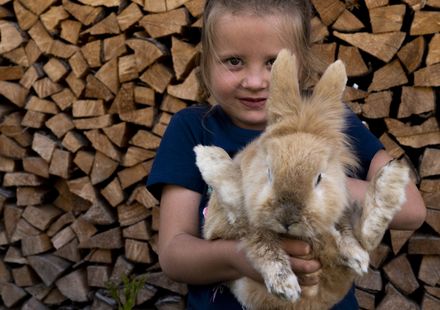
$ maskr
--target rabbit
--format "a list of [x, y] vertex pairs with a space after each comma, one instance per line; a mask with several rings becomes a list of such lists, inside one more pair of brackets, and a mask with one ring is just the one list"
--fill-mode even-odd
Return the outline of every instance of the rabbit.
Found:
[[[392, 218], [405, 201], [405, 187], [409, 181], [409, 168], [399, 161], [393, 160], [379, 170], [369, 185], [363, 205], [351, 202], [346, 185], [347, 172], [357, 170], [358, 161], [350, 147], [348, 138], [344, 133], [344, 114], [347, 110], [341, 98], [347, 79], [344, 63], [339, 60], [330, 65], [319, 80], [310, 96], [302, 96], [299, 88], [296, 57], [284, 48], [278, 55], [272, 67], [269, 97], [266, 104], [268, 123], [262, 134], [232, 158], [220, 147], [198, 145], [194, 147], [196, 163], [204, 180], [213, 190], [208, 203], [208, 209], [203, 229], [204, 238], [213, 240], [219, 238], [241, 240], [248, 259], [261, 274], [265, 285], [245, 277], [228, 283], [230, 289], [245, 309], [329, 309], [346, 295], [356, 276], [366, 274], [369, 264], [369, 252], [379, 244]], [[321, 262], [320, 281], [316, 286], [300, 288], [297, 277], [291, 269], [287, 255], [280, 246], [280, 236], [288, 236], [307, 241], [311, 245], [313, 256]]]

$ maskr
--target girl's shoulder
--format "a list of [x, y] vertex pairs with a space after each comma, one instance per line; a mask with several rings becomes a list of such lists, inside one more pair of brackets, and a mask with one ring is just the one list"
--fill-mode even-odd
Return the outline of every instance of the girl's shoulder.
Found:
[[352, 150], [355, 153], [359, 160], [361, 165], [361, 170], [357, 173], [359, 173], [358, 177], [365, 178], [370, 164], [372, 159], [376, 153], [380, 150], [384, 148], [383, 144], [381, 142], [369, 129], [356, 114], [347, 107], [346, 122], [346, 130], [345, 130], [350, 142]]
[[348, 107], [346, 107], [346, 117], [345, 122], [346, 132], [349, 136], [353, 136], [355, 137], [359, 136], [363, 140], [367, 139], [370, 140], [377, 140], [377, 136], [376, 138], [370, 131], [366, 124]]

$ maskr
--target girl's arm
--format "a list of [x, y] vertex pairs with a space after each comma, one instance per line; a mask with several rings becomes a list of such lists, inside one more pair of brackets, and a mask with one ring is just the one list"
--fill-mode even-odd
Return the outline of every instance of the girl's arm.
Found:
[[205, 284], [228, 280], [238, 277], [239, 275], [230, 258], [239, 256], [235, 249], [235, 245], [233, 241], [209, 241], [198, 238], [198, 207], [201, 196], [199, 193], [178, 186], [168, 185], [163, 188], [160, 209], [160, 220], [158, 250], [159, 252], [159, 262], [164, 272], [171, 278], [177, 281], [192, 284]]
[[[395, 216], [389, 228], [401, 230], [415, 230], [423, 224], [426, 214], [425, 204], [416, 186], [413, 182], [410, 182], [406, 189], [406, 201], [402, 208]], [[380, 150], [375, 155], [371, 161], [367, 176], [367, 181], [350, 178], [348, 181], [348, 186], [352, 195], [355, 200], [362, 201], [365, 196], [366, 191], [369, 181], [373, 178], [377, 171], [391, 160], [393, 159], [386, 151]]]
[[[198, 208], [201, 196], [195, 192], [179, 186], [167, 185], [163, 189], [161, 201], [160, 223], [158, 248], [159, 252], [159, 262], [164, 272], [175, 281], [191, 284], [208, 284], [232, 280], [245, 276], [261, 281], [261, 278], [248, 261], [244, 253], [240, 248], [238, 241], [230, 240], [217, 240], [213, 241], [200, 239], [198, 229]], [[287, 240], [283, 242], [285, 250], [291, 255], [292, 269], [299, 274], [310, 274], [319, 269], [319, 262], [301, 259], [295, 257], [307, 255], [309, 250], [308, 245], [300, 241], [291, 241]], [[310, 279], [305, 284], [314, 284], [318, 279]]]

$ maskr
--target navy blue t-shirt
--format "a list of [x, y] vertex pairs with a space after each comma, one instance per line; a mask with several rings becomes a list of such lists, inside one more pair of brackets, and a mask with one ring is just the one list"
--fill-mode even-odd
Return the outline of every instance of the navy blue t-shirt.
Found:
[[[261, 131], [240, 128], [233, 124], [230, 118], [219, 106], [198, 105], [189, 107], [176, 113], [173, 117], [163, 137], [147, 181], [148, 188], [159, 200], [162, 188], [166, 184], [178, 185], [200, 193], [202, 197], [199, 209], [199, 222], [202, 223], [203, 219], [202, 211], [207, 201], [207, 187], [195, 163], [195, 154], [193, 149], [197, 144], [208, 145], [214, 145], [222, 148], [232, 156], [261, 134]], [[348, 111], [346, 133], [351, 138], [352, 146], [360, 161], [361, 167], [356, 178], [365, 179], [371, 160], [377, 151], [383, 148], [380, 142], [362, 123], [353, 112]], [[228, 288], [219, 284], [210, 285], [196, 286], [189, 285], [189, 290], [187, 303], [188, 309], [222, 309], [243, 309]], [[342, 301], [332, 309], [359, 309], [352, 289]]]

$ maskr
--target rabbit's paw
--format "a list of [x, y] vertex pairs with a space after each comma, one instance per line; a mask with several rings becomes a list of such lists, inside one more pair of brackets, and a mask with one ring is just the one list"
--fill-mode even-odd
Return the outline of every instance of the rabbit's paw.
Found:
[[297, 277], [294, 275], [290, 269], [288, 270], [275, 272], [273, 273], [267, 274], [265, 280], [266, 286], [269, 292], [283, 299], [294, 302], [299, 298], [301, 293], [301, 289], [299, 285]]
[[375, 248], [382, 238], [384, 233], [395, 214], [399, 211], [406, 200], [406, 187], [410, 180], [408, 167], [395, 159], [380, 169], [373, 180], [374, 191], [368, 193], [365, 201], [367, 211], [363, 221], [361, 231], [363, 236], [360, 240], [366, 250], [371, 250]]
[[399, 210], [400, 208], [406, 200], [405, 189], [410, 180], [408, 167], [396, 160], [392, 160], [379, 171], [377, 176], [374, 181], [375, 183], [375, 201], [379, 207], [390, 209], [395, 209]]
[[343, 264], [347, 266], [356, 272], [357, 274], [362, 276], [368, 272], [369, 262], [369, 253], [360, 247], [352, 247], [350, 248], [345, 249], [344, 253], [342, 253], [342, 258]]

